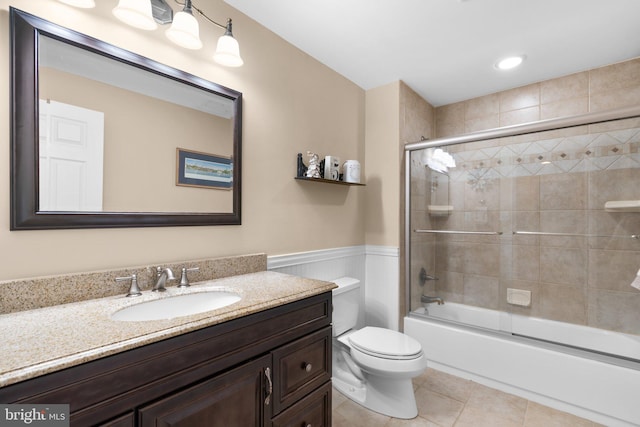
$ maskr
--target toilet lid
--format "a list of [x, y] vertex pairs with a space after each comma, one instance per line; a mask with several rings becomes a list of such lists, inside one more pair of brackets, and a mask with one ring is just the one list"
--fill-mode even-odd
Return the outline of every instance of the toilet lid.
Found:
[[413, 359], [419, 357], [422, 353], [422, 349], [420, 343], [411, 337], [402, 333], [387, 329], [374, 327], [366, 327], [351, 334], [348, 338], [351, 345], [358, 350], [364, 353], [378, 357], [393, 359]]

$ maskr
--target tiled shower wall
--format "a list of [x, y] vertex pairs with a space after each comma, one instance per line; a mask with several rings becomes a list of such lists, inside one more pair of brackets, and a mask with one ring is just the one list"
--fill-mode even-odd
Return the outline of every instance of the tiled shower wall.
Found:
[[607, 110], [640, 104], [640, 57], [632, 60], [604, 67], [530, 85], [436, 108], [436, 137], [438, 138], [535, 121]]
[[[629, 286], [640, 266], [640, 240], [630, 236], [640, 234], [640, 213], [605, 212], [605, 201], [640, 199], [640, 124], [638, 120], [621, 121], [446, 147], [458, 164], [447, 177], [439, 176], [437, 185], [420, 152], [412, 154], [412, 228], [497, 232], [501, 235], [456, 235], [446, 236], [412, 233], [412, 278], [417, 278], [421, 267], [440, 280], [428, 281], [422, 289], [416, 280], [412, 280], [412, 308], [419, 306], [420, 293], [439, 295], [451, 301], [640, 335], [640, 291]], [[638, 59], [436, 109], [436, 131], [439, 137], [526, 122], [640, 104], [640, 59]], [[506, 301], [507, 288], [531, 290], [532, 299], [530, 307], [513, 306]], [[453, 205], [452, 213], [442, 216], [429, 215], [429, 204]], [[546, 236], [514, 235], [514, 231], [564, 233], [577, 236]]]

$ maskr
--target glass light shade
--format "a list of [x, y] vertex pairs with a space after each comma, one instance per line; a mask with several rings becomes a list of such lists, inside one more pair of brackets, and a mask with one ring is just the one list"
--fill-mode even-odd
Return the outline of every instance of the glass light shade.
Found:
[[117, 18], [127, 24], [140, 29], [147, 30], [153, 30], [157, 28], [157, 25], [152, 15], [152, 6], [150, 0], [119, 0], [118, 4], [112, 11]]
[[213, 57], [214, 61], [222, 65], [233, 67], [237, 67], [242, 66], [244, 62], [240, 56], [239, 49], [239, 45], [237, 41], [234, 37], [225, 34], [218, 39], [216, 52]]
[[95, 4], [94, 0], [58, 0], [59, 2], [72, 6], [82, 8], [94, 8]]
[[191, 14], [183, 11], [177, 13], [174, 17], [171, 27], [167, 30], [165, 34], [171, 41], [180, 46], [189, 49], [198, 49], [202, 48], [202, 43], [199, 37], [199, 24], [195, 17]]

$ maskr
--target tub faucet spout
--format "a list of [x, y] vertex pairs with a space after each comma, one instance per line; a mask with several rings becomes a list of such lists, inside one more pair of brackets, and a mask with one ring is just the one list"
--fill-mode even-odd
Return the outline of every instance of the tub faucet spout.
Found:
[[438, 305], [442, 305], [444, 304], [444, 300], [440, 297], [435, 297], [423, 295], [421, 297], [421, 302], [424, 303], [437, 303]]

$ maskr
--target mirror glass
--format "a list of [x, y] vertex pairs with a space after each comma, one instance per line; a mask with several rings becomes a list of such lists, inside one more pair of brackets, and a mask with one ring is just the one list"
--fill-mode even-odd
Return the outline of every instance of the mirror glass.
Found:
[[56, 25], [12, 8], [12, 101], [15, 107], [12, 122], [12, 229], [35, 228], [240, 224], [241, 93], [229, 89]]

